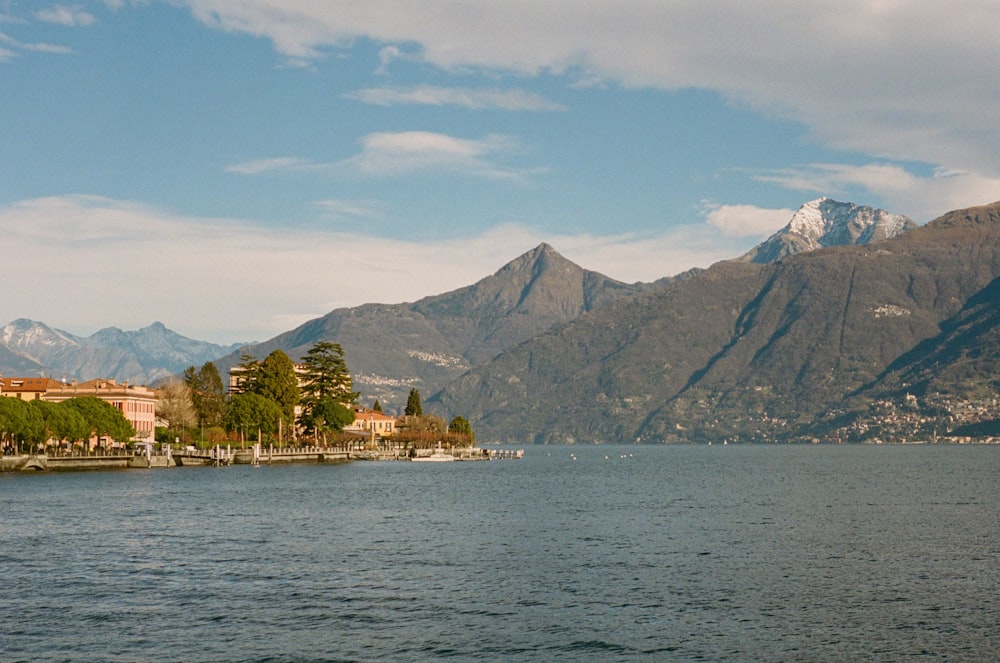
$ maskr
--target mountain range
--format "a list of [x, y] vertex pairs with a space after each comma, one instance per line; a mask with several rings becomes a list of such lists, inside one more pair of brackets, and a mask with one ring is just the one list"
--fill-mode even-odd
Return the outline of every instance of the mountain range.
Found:
[[474, 367], [551, 328], [653, 287], [649, 284], [626, 284], [577, 266], [544, 243], [475, 284], [408, 304], [368, 304], [358, 307], [338, 309], [265, 342], [244, 348], [216, 362], [222, 372], [239, 363], [240, 354], [247, 352], [261, 358], [278, 348], [284, 351], [296, 361], [318, 340], [341, 343], [352, 372], [355, 390], [361, 391], [366, 399], [377, 400], [387, 409], [401, 410], [412, 387], [429, 396]]
[[952, 360], [965, 357], [976, 346], [995, 364], [995, 282], [1000, 272], [1000, 205], [996, 205], [953, 212], [924, 226], [872, 244], [839, 246], [803, 252], [766, 264], [736, 260], [720, 263], [694, 276], [617, 303], [541, 335], [468, 372], [433, 398], [444, 410], [464, 412], [488, 438], [557, 442], [596, 442], [618, 440], [645, 442], [709, 441], [727, 438], [761, 440], [785, 439], [821, 432], [809, 426], [866, 407], [880, 393], [946, 387], [943, 375], [964, 388], [993, 378], [979, 369], [992, 364], [965, 361], [964, 368]]
[[[783, 229], [742, 257], [651, 283], [626, 284], [577, 266], [545, 243], [471, 286], [404, 304], [371, 304], [337, 310], [259, 344], [223, 348], [204, 360], [185, 353], [173, 373], [212, 357], [224, 373], [245, 352], [260, 358], [279, 348], [297, 361], [317, 340], [341, 343], [358, 390], [366, 400], [379, 400], [388, 412], [400, 411], [412, 386], [425, 394], [425, 410], [468, 417], [481, 440], [532, 442], [656, 442], [795, 439], [854, 421], [882, 399], [946, 393], [965, 398], [997, 392], [997, 281], [1000, 270], [998, 205], [953, 212], [920, 228], [906, 217], [824, 198], [804, 204]], [[20, 361], [54, 366], [53, 358], [5, 329], [0, 340], [0, 372]], [[107, 329], [86, 340], [48, 330], [82, 346], [152, 357], [148, 349], [128, 348], [128, 332]]]
[[88, 380], [97, 377], [113, 378], [135, 384], [150, 384], [181, 372], [189, 366], [203, 364], [231, 351], [243, 344], [227, 346], [194, 340], [180, 335], [158, 322], [137, 331], [126, 331], [113, 327], [105, 328], [87, 337], [80, 337], [48, 326], [41, 322], [18, 318], [0, 329], [0, 373], [10, 376], [47, 376], [55, 379]]
[[[411, 388], [418, 388], [425, 397], [446, 390], [432, 402], [444, 404], [452, 415], [449, 388], [465, 374], [502, 357], [520, 345], [578, 319], [598, 316], [604, 329], [576, 340], [583, 351], [601, 336], [621, 327], [617, 312], [625, 301], [694, 279], [705, 270], [696, 269], [652, 283], [625, 284], [572, 263], [547, 244], [542, 244], [473, 285], [405, 304], [373, 304], [336, 310], [261, 344], [245, 348], [216, 362], [223, 371], [239, 363], [239, 355], [246, 352], [260, 358], [279, 348], [297, 361], [317, 340], [337, 342], [344, 347], [355, 382], [355, 388], [390, 411], [401, 410]], [[843, 243], [862, 244], [883, 239], [916, 227], [911, 219], [872, 208], [823, 198], [804, 204], [787, 225], [741, 260], [757, 264], [770, 255], [772, 260], [816, 247]], [[495, 403], [496, 410], [508, 409], [515, 416], [526, 409], [516, 403], [529, 395], [525, 393]], [[486, 414], [489, 402], [472, 410], [491, 435], [500, 433], [489, 428], [492, 416]], [[614, 304], [612, 312], [602, 318], [598, 313]], [[473, 405], [455, 402], [456, 408]]]

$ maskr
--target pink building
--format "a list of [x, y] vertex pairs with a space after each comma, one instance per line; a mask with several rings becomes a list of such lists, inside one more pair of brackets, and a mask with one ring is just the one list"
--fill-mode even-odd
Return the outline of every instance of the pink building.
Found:
[[145, 386], [130, 385], [126, 382], [119, 384], [113, 379], [96, 379], [78, 384], [75, 382], [67, 384], [53, 381], [54, 385], [47, 388], [42, 398], [48, 401], [59, 402], [77, 397], [92, 396], [108, 402], [118, 409], [136, 430], [135, 442], [155, 442], [156, 400], [156, 391]]

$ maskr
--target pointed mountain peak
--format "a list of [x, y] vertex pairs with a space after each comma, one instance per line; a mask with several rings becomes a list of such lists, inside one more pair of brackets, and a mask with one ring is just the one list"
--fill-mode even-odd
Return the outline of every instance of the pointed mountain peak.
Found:
[[907, 217], [867, 206], [861, 206], [848, 202], [840, 202], [827, 197], [822, 197], [803, 204], [795, 213], [788, 224], [783, 228], [739, 259], [746, 262], [771, 263], [793, 254], [831, 246], [865, 244], [890, 238], [916, 227], [915, 223]]
[[544, 258], [549, 259], [565, 259], [556, 249], [546, 242], [542, 242], [536, 247], [522, 256], [527, 258], [536, 259]]
[[495, 275], [512, 271], [548, 269], [560, 267], [583, 271], [583, 269], [563, 256], [550, 245], [544, 242], [533, 249], [516, 258], [497, 271]]

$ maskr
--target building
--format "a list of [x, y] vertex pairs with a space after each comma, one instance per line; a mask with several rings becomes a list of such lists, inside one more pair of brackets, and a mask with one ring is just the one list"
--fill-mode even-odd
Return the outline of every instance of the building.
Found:
[[350, 425], [344, 427], [343, 431], [347, 433], [354, 433], [383, 438], [391, 437], [395, 434], [396, 426], [396, 418], [371, 409], [354, 405], [355, 419]]
[[51, 384], [40, 398], [48, 401], [61, 402], [72, 398], [90, 396], [106, 401], [118, 409], [136, 431], [134, 441], [151, 443], [155, 441], [156, 406], [157, 396], [155, 391], [145, 386], [130, 385], [126, 382], [118, 383], [113, 379], [97, 379], [79, 383], [74, 382], [67, 384], [51, 380]]
[[63, 384], [50, 378], [40, 377], [0, 377], [0, 395], [25, 400], [40, 400], [46, 393], [50, 389], [61, 387]]

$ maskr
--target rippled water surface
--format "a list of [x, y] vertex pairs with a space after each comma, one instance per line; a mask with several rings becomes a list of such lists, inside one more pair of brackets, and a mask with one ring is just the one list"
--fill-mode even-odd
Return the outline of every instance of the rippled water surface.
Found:
[[528, 447], [524, 460], [441, 464], [382, 463], [147, 470], [62, 474], [0, 474], [0, 661], [177, 661], [648, 660], [813, 661], [826, 660], [999, 660], [1000, 649], [1000, 447], [750, 447], [717, 445], [702, 447]]

